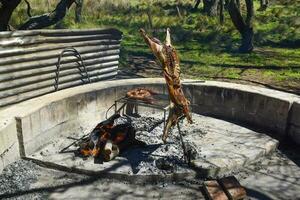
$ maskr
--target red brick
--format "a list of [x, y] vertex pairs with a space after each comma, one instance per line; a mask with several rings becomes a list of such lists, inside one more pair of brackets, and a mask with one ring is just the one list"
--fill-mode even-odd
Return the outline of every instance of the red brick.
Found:
[[231, 177], [226, 177], [219, 180], [219, 183], [222, 187], [229, 198], [231, 200], [238, 200], [246, 198], [246, 190], [242, 187], [238, 181], [234, 176], [229, 176]]
[[228, 200], [228, 199], [225, 193], [222, 188], [217, 181], [213, 180], [209, 181], [205, 181], [204, 184], [204, 189], [207, 199], [212, 200]]

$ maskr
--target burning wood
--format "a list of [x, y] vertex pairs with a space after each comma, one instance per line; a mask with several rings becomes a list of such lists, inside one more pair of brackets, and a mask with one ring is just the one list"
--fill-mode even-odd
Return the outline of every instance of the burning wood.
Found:
[[126, 95], [126, 97], [133, 99], [145, 101], [145, 102], [153, 104], [154, 99], [153, 96], [153, 95], [157, 94], [155, 92], [149, 89], [143, 88], [137, 88], [135, 89], [129, 90]]
[[169, 114], [163, 135], [163, 141], [166, 142], [170, 129], [172, 126], [176, 125], [181, 117], [186, 117], [189, 123], [192, 123], [192, 119], [189, 110], [189, 106], [190, 102], [185, 98], [180, 81], [180, 71], [179, 58], [175, 49], [171, 43], [170, 31], [171, 30], [167, 29], [166, 41], [164, 44], [155, 38], [150, 38], [142, 28], [140, 31], [145, 41], [161, 64], [166, 82], [169, 94], [170, 102], [170, 109]]
[[80, 145], [78, 150], [79, 154], [86, 157], [88, 156], [92, 156], [95, 158], [102, 158], [106, 161], [109, 161], [113, 159], [118, 156], [120, 152], [131, 146], [138, 145], [145, 145], [145, 143], [137, 140], [135, 137], [136, 131], [130, 123], [114, 125], [114, 121], [120, 117], [120, 114], [115, 114], [108, 119], [98, 124], [93, 130], [90, 134], [89, 137], [84, 140]]

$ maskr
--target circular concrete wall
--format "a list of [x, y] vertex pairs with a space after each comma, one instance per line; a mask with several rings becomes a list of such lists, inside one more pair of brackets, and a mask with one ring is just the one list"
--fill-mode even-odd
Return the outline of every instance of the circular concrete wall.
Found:
[[[73, 88], [60, 91], [24, 102], [7, 108], [0, 111], [0, 171], [8, 164], [16, 160], [21, 157], [32, 154], [48, 143], [51, 138], [61, 135], [68, 135], [78, 131], [89, 130], [97, 123], [105, 118], [105, 113], [115, 100], [123, 96], [130, 89], [137, 87], [147, 87], [161, 93], [166, 93], [165, 82], [163, 79], [154, 78], [144, 79], [114, 80], [80, 86]], [[188, 80], [183, 82], [185, 94], [191, 102], [193, 112], [206, 115], [212, 116], [239, 123], [244, 123], [252, 127], [263, 129], [272, 136], [279, 139], [288, 138], [300, 144], [300, 100], [299, 96], [263, 88], [229, 83], [209, 81], [204, 82], [198, 81]]]

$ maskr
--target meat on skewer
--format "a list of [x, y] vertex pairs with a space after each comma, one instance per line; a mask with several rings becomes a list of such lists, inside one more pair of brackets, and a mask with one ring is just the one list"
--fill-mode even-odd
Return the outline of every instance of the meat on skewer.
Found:
[[169, 114], [165, 128], [163, 134], [163, 141], [166, 142], [170, 129], [172, 126], [176, 125], [181, 117], [186, 117], [189, 123], [192, 123], [192, 119], [190, 114], [189, 107], [190, 102], [186, 98], [183, 92], [180, 80], [180, 67], [179, 58], [177, 53], [175, 49], [172, 45], [171, 42], [170, 29], [168, 28], [167, 30], [165, 43], [160, 42], [158, 39], [149, 37], [143, 29], [140, 29], [140, 32], [145, 41], [150, 48], [153, 53], [160, 62], [166, 82], [168, 90], [170, 101], [170, 109]]

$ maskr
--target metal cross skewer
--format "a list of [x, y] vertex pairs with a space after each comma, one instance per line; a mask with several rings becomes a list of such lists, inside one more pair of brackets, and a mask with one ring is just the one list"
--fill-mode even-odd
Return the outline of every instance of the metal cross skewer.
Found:
[[185, 118], [183, 116], [178, 120], [177, 125], [177, 126], [180, 138], [183, 151], [184, 159], [184, 161], [188, 164], [190, 164], [189, 154], [188, 154], [185, 144], [183, 140], [183, 137], [181, 132], [179, 123], [181, 119]]

